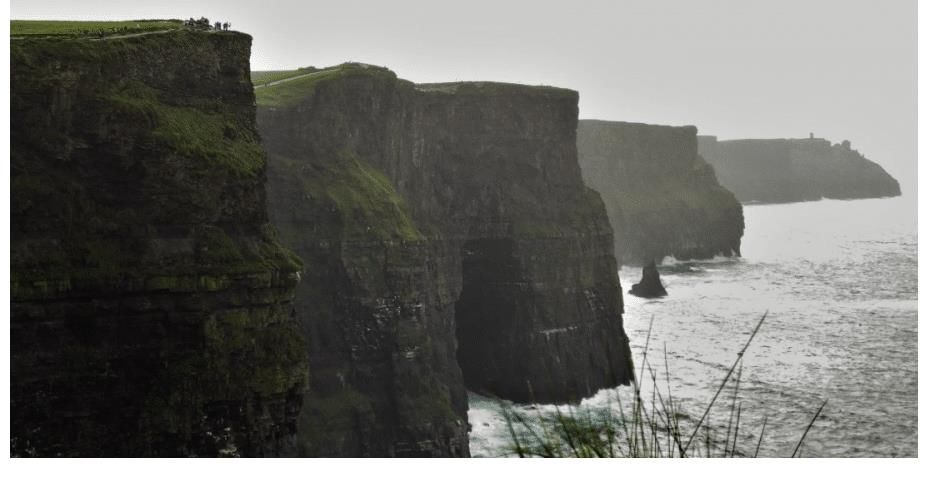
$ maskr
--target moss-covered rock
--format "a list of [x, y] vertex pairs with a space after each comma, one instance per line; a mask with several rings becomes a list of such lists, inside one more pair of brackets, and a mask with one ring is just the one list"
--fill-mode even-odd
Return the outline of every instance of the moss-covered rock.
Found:
[[11, 298], [11, 454], [47, 456], [160, 456], [275, 455], [294, 453], [296, 420], [307, 377], [304, 340], [291, 316], [291, 300], [303, 266], [299, 258], [282, 246], [268, 223], [264, 188], [266, 159], [258, 141], [248, 63], [251, 38], [230, 32], [178, 31], [99, 41], [77, 37], [11, 39]]
[[282, 240], [305, 260], [306, 270], [295, 303], [307, 337], [312, 377], [300, 423], [300, 445], [307, 456], [458, 456], [467, 454], [466, 387], [516, 400], [562, 401], [582, 398], [630, 379], [628, 344], [622, 327], [621, 296], [612, 249], [612, 234], [600, 195], [583, 186], [576, 158], [577, 93], [566, 89], [494, 83], [413, 84], [384, 69], [365, 65], [351, 64], [293, 75], [275, 71], [274, 77], [294, 79], [258, 88], [258, 123], [269, 154], [269, 197], [272, 221], [281, 231]]

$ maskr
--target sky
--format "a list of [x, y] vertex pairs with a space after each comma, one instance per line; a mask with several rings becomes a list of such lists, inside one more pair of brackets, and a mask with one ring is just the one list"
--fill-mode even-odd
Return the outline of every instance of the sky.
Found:
[[917, 137], [917, 0], [612, 0], [608, 1], [424, 0], [359, 1], [255, 0], [146, 1], [108, 0], [12, 0], [12, 19], [110, 19], [207, 17], [214, 21], [229, 21], [234, 29], [253, 35], [252, 70], [334, 65], [351, 60], [389, 67], [401, 77], [418, 82], [488, 80], [567, 87], [580, 91], [580, 117], [674, 125], [697, 125], [701, 134], [717, 135], [720, 139], [789, 137], [807, 137], [810, 132], [836, 142], [847, 139], [864, 155], [882, 165], [902, 183], [903, 193], [914, 201], [916, 189]]

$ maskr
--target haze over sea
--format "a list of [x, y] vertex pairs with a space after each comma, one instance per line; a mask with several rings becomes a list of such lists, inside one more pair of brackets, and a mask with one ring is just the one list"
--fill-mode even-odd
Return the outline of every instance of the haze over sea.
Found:
[[[739, 398], [743, 403], [739, 441], [745, 453], [753, 454], [764, 417], [769, 418], [759, 456], [789, 456], [819, 405], [828, 398], [828, 404], [803, 444], [802, 456], [852, 457], [857, 456], [917, 456], [917, 237], [915, 204], [909, 198], [899, 198], [744, 206], [746, 226], [741, 258], [686, 262], [665, 259], [659, 270], [670, 296], [652, 301], [625, 294], [625, 326], [637, 364], [642, 354], [650, 320], [654, 316], [649, 360], [655, 367], [660, 385], [665, 386], [663, 349], [666, 345], [671, 391], [692, 416], [701, 413], [760, 317], [767, 311], [769, 316], [745, 356]], [[504, 455], [509, 433], [495, 401], [470, 394], [471, 451], [474, 456]], [[597, 409], [614, 405], [616, 390], [603, 390], [580, 405]], [[641, 269], [625, 267], [619, 272], [624, 291], [640, 279]], [[727, 420], [729, 407], [724, 393], [712, 419], [715, 424]], [[630, 387], [621, 387], [618, 392], [630, 400]], [[552, 406], [541, 406], [541, 413], [554, 411]]]

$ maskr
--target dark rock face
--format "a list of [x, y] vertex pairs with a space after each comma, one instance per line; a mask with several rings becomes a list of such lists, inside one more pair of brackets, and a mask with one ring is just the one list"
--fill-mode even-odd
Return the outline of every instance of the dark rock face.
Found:
[[459, 456], [468, 454], [465, 386], [518, 401], [558, 401], [578, 399], [604, 387], [628, 382], [631, 376], [627, 339], [622, 328], [621, 299], [609, 225], [599, 196], [582, 185], [575, 149], [577, 93], [566, 90], [486, 83], [416, 85], [396, 78], [391, 71], [362, 65], [345, 65], [299, 80], [296, 98], [272, 91], [259, 97], [258, 124], [269, 154], [269, 187], [272, 219], [284, 241], [304, 258], [307, 273], [297, 291], [296, 306], [308, 339], [312, 378], [300, 423], [300, 448], [303, 455], [368, 456]]
[[740, 243], [744, 228], [743, 209], [732, 193], [720, 186], [712, 168], [697, 153], [696, 127], [677, 127], [593, 120], [580, 120], [577, 133], [577, 148], [584, 181], [602, 195], [615, 233], [615, 253], [622, 264], [644, 265], [652, 260], [670, 256], [680, 259], [697, 259], [740, 254]]
[[254, 123], [254, 96], [249, 79], [250, 36], [240, 34], [179, 32], [103, 41], [41, 39], [11, 41], [11, 455], [36, 456], [158, 456], [277, 455], [294, 453], [296, 421], [307, 377], [305, 344], [290, 310], [301, 266], [299, 259], [278, 244], [268, 223], [264, 190], [265, 162]]
[[816, 138], [802, 139], [755, 139], [719, 141], [713, 136], [699, 136], [699, 151], [715, 168], [721, 183], [732, 191], [741, 202], [757, 202], [774, 203], [816, 200], [824, 198], [839, 199], [871, 198], [897, 196], [901, 194], [898, 182], [879, 165], [867, 159], [851, 147], [849, 142], [831, 144], [828, 140]]
[[655, 262], [652, 261], [642, 269], [642, 277], [639, 283], [633, 285], [630, 290], [630, 293], [639, 297], [648, 298], [654, 298], [666, 296], [667, 292], [662, 283]]

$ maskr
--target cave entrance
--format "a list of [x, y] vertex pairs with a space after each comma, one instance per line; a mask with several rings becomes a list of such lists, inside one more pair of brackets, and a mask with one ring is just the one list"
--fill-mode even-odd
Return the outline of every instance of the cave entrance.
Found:
[[520, 379], [513, 376], [520, 367], [513, 353], [516, 348], [511, 342], [513, 338], [519, 297], [518, 289], [521, 282], [521, 266], [514, 253], [515, 241], [510, 238], [483, 238], [466, 241], [461, 248], [462, 276], [462, 290], [455, 307], [457, 350], [457, 359], [462, 372], [465, 386], [472, 391], [506, 397], [508, 388]]

